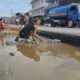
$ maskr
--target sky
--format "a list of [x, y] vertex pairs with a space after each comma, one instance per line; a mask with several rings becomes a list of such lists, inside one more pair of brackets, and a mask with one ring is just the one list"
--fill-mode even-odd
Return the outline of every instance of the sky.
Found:
[[6, 17], [11, 16], [12, 13], [12, 15], [15, 14], [17, 12], [23, 12], [21, 13], [28, 12], [30, 9], [31, 11], [31, 0], [0, 0], [0, 16], [8, 16]]

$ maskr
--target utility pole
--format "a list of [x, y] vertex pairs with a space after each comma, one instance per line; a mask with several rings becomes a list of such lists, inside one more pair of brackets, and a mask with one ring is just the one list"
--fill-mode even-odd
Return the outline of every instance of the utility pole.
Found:
[[10, 10], [11, 18], [11, 25], [12, 23], [12, 19], [13, 13], [13, 9]]

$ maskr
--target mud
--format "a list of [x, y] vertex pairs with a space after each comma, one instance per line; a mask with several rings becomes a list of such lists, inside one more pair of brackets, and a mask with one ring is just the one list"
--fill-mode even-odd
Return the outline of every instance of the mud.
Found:
[[14, 40], [16, 35], [14, 36], [9, 35], [9, 36], [2, 37], [1, 35], [0, 40], [0, 80], [80, 80], [80, 48], [78, 47], [73, 46], [66, 44], [64, 44], [60, 42], [55, 42], [55, 41], [47, 43], [41, 43], [37, 45], [35, 44], [26, 44], [26, 43], [22, 45], [17, 44], [16, 46], [16, 44], [6, 45], [6, 41], [12, 41]]

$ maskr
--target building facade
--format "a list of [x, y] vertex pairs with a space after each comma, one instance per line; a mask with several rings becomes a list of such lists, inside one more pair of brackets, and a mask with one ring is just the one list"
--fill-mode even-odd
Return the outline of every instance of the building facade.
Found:
[[80, 3], [80, 0], [60, 0], [59, 2], [60, 6], [69, 4], [74, 3]]
[[72, 3], [80, 3], [80, 0], [47, 0], [47, 2], [51, 3], [55, 3], [53, 4], [58, 3], [59, 3], [60, 6], [65, 5]]
[[45, 15], [45, 9], [48, 4], [46, 1], [47, 0], [32, 0], [31, 5], [32, 3], [32, 16], [43, 15]]

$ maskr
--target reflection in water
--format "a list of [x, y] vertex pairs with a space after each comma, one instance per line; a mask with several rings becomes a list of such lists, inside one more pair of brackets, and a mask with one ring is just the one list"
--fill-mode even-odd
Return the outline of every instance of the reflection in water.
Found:
[[35, 60], [36, 61], [40, 61], [40, 57], [37, 52], [36, 47], [37, 46], [33, 46], [21, 45], [17, 45], [17, 50], [21, 52], [24, 56], [28, 56], [27, 57]]
[[[74, 58], [80, 61], [80, 48], [75, 47], [67, 44], [59, 43], [41, 43], [38, 45], [34, 45], [30, 46], [25, 44], [26, 45], [16, 45], [19, 52], [20, 51], [24, 56], [28, 56], [27, 57], [35, 60], [36, 61], [40, 61], [40, 55], [44, 55], [43, 54], [51, 56], [63, 57], [67, 57]], [[6, 39], [5, 37], [0, 36], [0, 45], [3, 46]], [[13, 37], [10, 37], [6, 40], [13, 40]]]
[[[37, 50], [41, 52], [39, 53], [48, 52], [48, 55], [52, 56], [65, 57], [69, 57], [74, 58], [80, 60], [80, 48], [79, 48], [65, 44], [61, 43], [53, 43], [49, 44], [51, 43], [46, 43], [46, 45], [43, 44], [43, 45], [37, 47]], [[44, 46], [44, 47], [43, 48], [43, 46]]]
[[18, 52], [19, 50], [23, 55], [28, 57], [31, 58], [32, 58], [36, 61], [40, 61], [40, 56], [38, 55], [43, 55], [43, 54], [51, 56], [64, 57], [64, 58], [67, 57], [74, 58], [78, 60], [80, 60], [80, 49], [76, 47], [68, 45], [61, 43], [48, 43], [44, 44], [42, 43], [38, 45], [33, 46], [35, 45], [30, 46], [26, 45], [17, 45]]
[[1, 35], [0, 37], [0, 43], [3, 47], [4, 43], [4, 39]]

